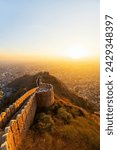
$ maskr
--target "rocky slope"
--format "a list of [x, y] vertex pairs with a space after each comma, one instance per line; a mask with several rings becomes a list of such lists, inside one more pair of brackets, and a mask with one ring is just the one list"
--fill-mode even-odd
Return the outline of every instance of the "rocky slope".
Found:
[[94, 113], [95, 110], [93, 106], [88, 102], [87, 102], [82, 98], [76, 95], [71, 91], [67, 88], [65, 84], [55, 77], [46, 72], [47, 73], [41, 73], [41, 72], [37, 74], [32, 76], [30, 75], [26, 75], [13, 81], [13, 82], [7, 86], [11, 88], [15, 90], [14, 91], [10, 97], [5, 101], [6, 105], [6, 106], [11, 104], [12, 103], [19, 97], [24, 93], [30, 89], [34, 88], [36, 85], [36, 80], [39, 76], [41, 77], [43, 82], [46, 82], [52, 84], [54, 88], [55, 98], [55, 103], [50, 107], [46, 109], [45, 108], [39, 109], [37, 110], [34, 121], [32, 125], [23, 140], [21, 144], [19, 149], [22, 150], [39, 150], [77, 150], [75, 149], [82, 150], [99, 150], [100, 144], [100, 127], [99, 123], [100, 119], [99, 116]]

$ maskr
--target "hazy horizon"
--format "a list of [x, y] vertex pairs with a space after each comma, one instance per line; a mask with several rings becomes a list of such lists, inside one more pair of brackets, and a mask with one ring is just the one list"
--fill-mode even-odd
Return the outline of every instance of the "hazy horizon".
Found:
[[95, 60], [95, 59], [99, 60], [99, 0], [89, 0], [75, 1], [77, 0], [72, 1], [68, 0], [68, 1], [63, 0], [57, 1], [52, 0], [51, 2], [47, 0], [43, 1], [36, 1], [38, 0], [30, 1], [22, 1], [24, 0], [18, 1], [13, 0], [9, 1], [8, 0], [4, 1], [0, 1], [0, 18], [1, 22], [0, 27], [0, 60], [2, 61], [21, 62], [19, 61], [33, 62], [44, 59], [49, 59], [47, 60], [55, 59], [70, 60], [68, 61], [77, 60]]

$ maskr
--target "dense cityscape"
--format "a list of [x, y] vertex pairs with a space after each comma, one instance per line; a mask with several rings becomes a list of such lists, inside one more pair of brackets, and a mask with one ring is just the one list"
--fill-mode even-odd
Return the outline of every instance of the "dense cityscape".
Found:
[[96, 71], [94, 68], [92, 73], [91, 70], [87, 71], [79, 69], [79, 70], [67, 69], [63, 67], [63, 69], [61, 66], [51, 65], [50, 66], [46, 64], [44, 65], [23, 65], [19, 64], [15, 65], [5, 64], [1, 64], [0, 67], [0, 98], [1, 100], [4, 96], [8, 96], [7, 97], [12, 93], [12, 89], [7, 88], [7, 84], [20, 77], [26, 74], [35, 74], [39, 72], [40, 71], [48, 71], [66, 84], [69, 89], [75, 92], [78, 96], [82, 97], [86, 100], [90, 100], [91, 103], [94, 104], [97, 109], [98, 110], [99, 110], [100, 102], [100, 87], [99, 74], [99, 70], [97, 69]]

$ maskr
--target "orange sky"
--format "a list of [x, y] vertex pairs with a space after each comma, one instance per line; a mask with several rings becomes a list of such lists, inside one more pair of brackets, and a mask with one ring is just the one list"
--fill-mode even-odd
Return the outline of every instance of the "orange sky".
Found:
[[48, 58], [55, 59], [59, 58], [64, 59], [89, 59], [99, 57], [99, 19], [100, 21], [99, 14], [99, 1], [97, 0], [68, 1], [59, 1], [51, 0], [50, 4], [47, 0], [43, 1], [22, 1], [24, 0], [17, 1], [13, 0], [13, 4], [9, 1], [0, 1], [0, 16], [1, 20], [0, 27], [0, 59], [6, 61], [6, 60], [15, 61], [37, 61], [43, 58], [46, 59]]

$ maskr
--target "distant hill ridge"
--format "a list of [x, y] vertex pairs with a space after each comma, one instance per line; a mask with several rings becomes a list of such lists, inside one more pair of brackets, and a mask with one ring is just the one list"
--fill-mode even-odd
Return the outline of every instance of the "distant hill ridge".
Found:
[[13, 102], [18, 96], [22, 96], [21, 95], [25, 90], [29, 90], [35, 87], [36, 85], [36, 80], [40, 75], [41, 77], [43, 82], [52, 84], [53, 85], [55, 94], [59, 96], [60, 97], [64, 97], [68, 99], [75, 104], [81, 107], [82, 107], [88, 111], [92, 112], [96, 111], [95, 110], [92, 104], [91, 104], [87, 101], [86, 101], [82, 98], [78, 96], [67, 88], [67, 86], [61, 81], [52, 75], [49, 74], [49, 72], [40, 72], [34, 75], [25, 75], [22, 77], [15, 79], [14, 81], [9, 84], [8, 83], [8, 87], [10, 87], [14, 89], [17, 89], [17, 92], [13, 93], [13, 95], [11, 95]]

